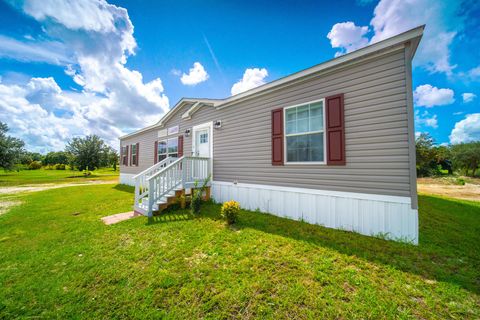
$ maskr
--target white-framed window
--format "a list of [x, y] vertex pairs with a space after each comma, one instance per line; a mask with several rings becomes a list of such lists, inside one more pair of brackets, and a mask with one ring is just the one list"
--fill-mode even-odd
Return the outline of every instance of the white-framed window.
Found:
[[322, 99], [320, 100], [284, 108], [285, 148], [285, 163], [308, 163], [325, 164], [325, 134], [324, 130], [325, 126], [325, 101]]
[[200, 143], [208, 143], [208, 132], [204, 132], [206, 133], [201, 133], [199, 137]]
[[178, 137], [174, 137], [176, 138], [167, 139], [160, 141], [158, 141], [158, 145], [157, 149], [158, 159], [159, 162], [168, 157], [178, 157]]
[[137, 146], [138, 145], [134, 144], [132, 145], [131, 146], [132, 161], [132, 165], [137, 165]]

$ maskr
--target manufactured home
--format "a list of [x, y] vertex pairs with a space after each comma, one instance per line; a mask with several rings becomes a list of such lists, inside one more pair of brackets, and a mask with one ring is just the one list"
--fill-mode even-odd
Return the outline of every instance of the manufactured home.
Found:
[[148, 216], [159, 210], [170, 195], [179, 190], [188, 190], [209, 177], [212, 198], [219, 202], [235, 199], [246, 209], [256, 210], [327, 227], [352, 231], [367, 235], [381, 235], [394, 239], [418, 243], [418, 218], [411, 63], [423, 32], [422, 26], [277, 80], [224, 99], [183, 98], [155, 124], [120, 138], [121, 155], [120, 172], [121, 183], [136, 186], [134, 210]]

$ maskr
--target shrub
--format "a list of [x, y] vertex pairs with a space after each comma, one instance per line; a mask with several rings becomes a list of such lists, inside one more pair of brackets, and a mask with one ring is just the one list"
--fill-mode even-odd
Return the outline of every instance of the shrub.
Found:
[[55, 164], [55, 166], [54, 166], [56, 170], [65, 170], [66, 168], [65, 164]]
[[226, 202], [222, 205], [221, 212], [222, 217], [224, 218], [229, 225], [233, 224], [237, 221], [239, 212], [240, 210], [240, 206], [238, 202], [232, 200]]
[[197, 214], [201, 211], [200, 210], [202, 199], [202, 193], [201, 189], [192, 189], [191, 208], [191, 213], [193, 214]]
[[28, 169], [31, 170], [37, 170], [41, 168], [42, 166], [41, 162], [39, 161], [33, 161], [28, 165]]
[[202, 201], [202, 197], [208, 183], [210, 179], [209, 175], [204, 181], [202, 187], [198, 188], [197, 189], [198, 183], [198, 181], [195, 181], [194, 186], [192, 189], [191, 202], [190, 207], [192, 215], [193, 214], [198, 214], [200, 211], [200, 209]]
[[462, 178], [457, 178], [456, 181], [455, 181], [457, 185], [463, 185], [461, 186], [465, 185], [465, 180]]
[[52, 170], [56, 168], [52, 165], [47, 165], [43, 168], [46, 170]]

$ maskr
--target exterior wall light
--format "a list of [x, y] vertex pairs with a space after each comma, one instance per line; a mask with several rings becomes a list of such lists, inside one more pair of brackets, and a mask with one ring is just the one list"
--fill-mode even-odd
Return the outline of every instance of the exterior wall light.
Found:
[[191, 129], [189, 128], [190, 129], [186, 129], [185, 132], [185, 136], [188, 137], [189, 137], [191, 133]]
[[215, 120], [214, 123], [214, 128], [217, 129], [218, 129], [222, 127], [222, 121], [220, 120]]

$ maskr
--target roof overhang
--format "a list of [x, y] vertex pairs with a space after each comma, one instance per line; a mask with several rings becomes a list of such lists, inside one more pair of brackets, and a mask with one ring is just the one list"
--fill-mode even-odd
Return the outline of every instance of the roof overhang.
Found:
[[191, 119], [192, 115], [203, 106], [208, 106], [220, 109], [230, 106], [254, 96], [264, 94], [283, 87], [292, 85], [312, 75], [318, 76], [320, 74], [330, 72], [338, 68], [342, 68], [354, 63], [370, 58], [373, 59], [384, 54], [405, 48], [408, 43], [410, 46], [410, 59], [414, 59], [413, 58], [424, 31], [425, 25], [422, 25], [388, 39], [383, 40], [360, 49], [295, 73], [263, 85], [238, 94], [225, 99], [205, 99], [183, 98], [161, 118], [158, 123], [126, 135], [119, 138], [122, 139], [128, 138], [144, 132], [154, 128], [162, 128], [168, 120], [186, 104], [190, 104], [193, 106], [182, 115], [182, 119]]
[[351, 63], [370, 56], [374, 57], [379, 54], [393, 51], [397, 49], [404, 48], [407, 43], [411, 43], [411, 58], [412, 60], [424, 31], [425, 25], [422, 25], [392, 37], [375, 43], [360, 49], [306, 69], [263, 85], [238, 94], [225, 99], [217, 108], [220, 109], [227, 107], [242, 100], [249, 98], [254, 95], [265, 93], [283, 86], [284, 85], [294, 83], [298, 80], [313, 74], [319, 74], [323, 72], [330, 71], [335, 68], [339, 67], [343, 67]]
[[[187, 110], [182, 117], [186, 114], [188, 115], [188, 119], [203, 105], [211, 106], [215, 106], [224, 100], [216, 99], [202, 99], [186, 98], [182, 98], [155, 124], [141, 129], [120, 137], [119, 139], [126, 139], [145, 132], [156, 128], [160, 129], [163, 128], [167, 121], [173, 117], [180, 109], [186, 105], [192, 105], [192, 107]], [[195, 110], [191, 109], [195, 106]]]
[[182, 118], [188, 120], [192, 118], [192, 115], [202, 107], [206, 106], [209, 107], [214, 107], [216, 103], [212, 102], [205, 102], [197, 101], [194, 105], [185, 112], [183, 113]]

